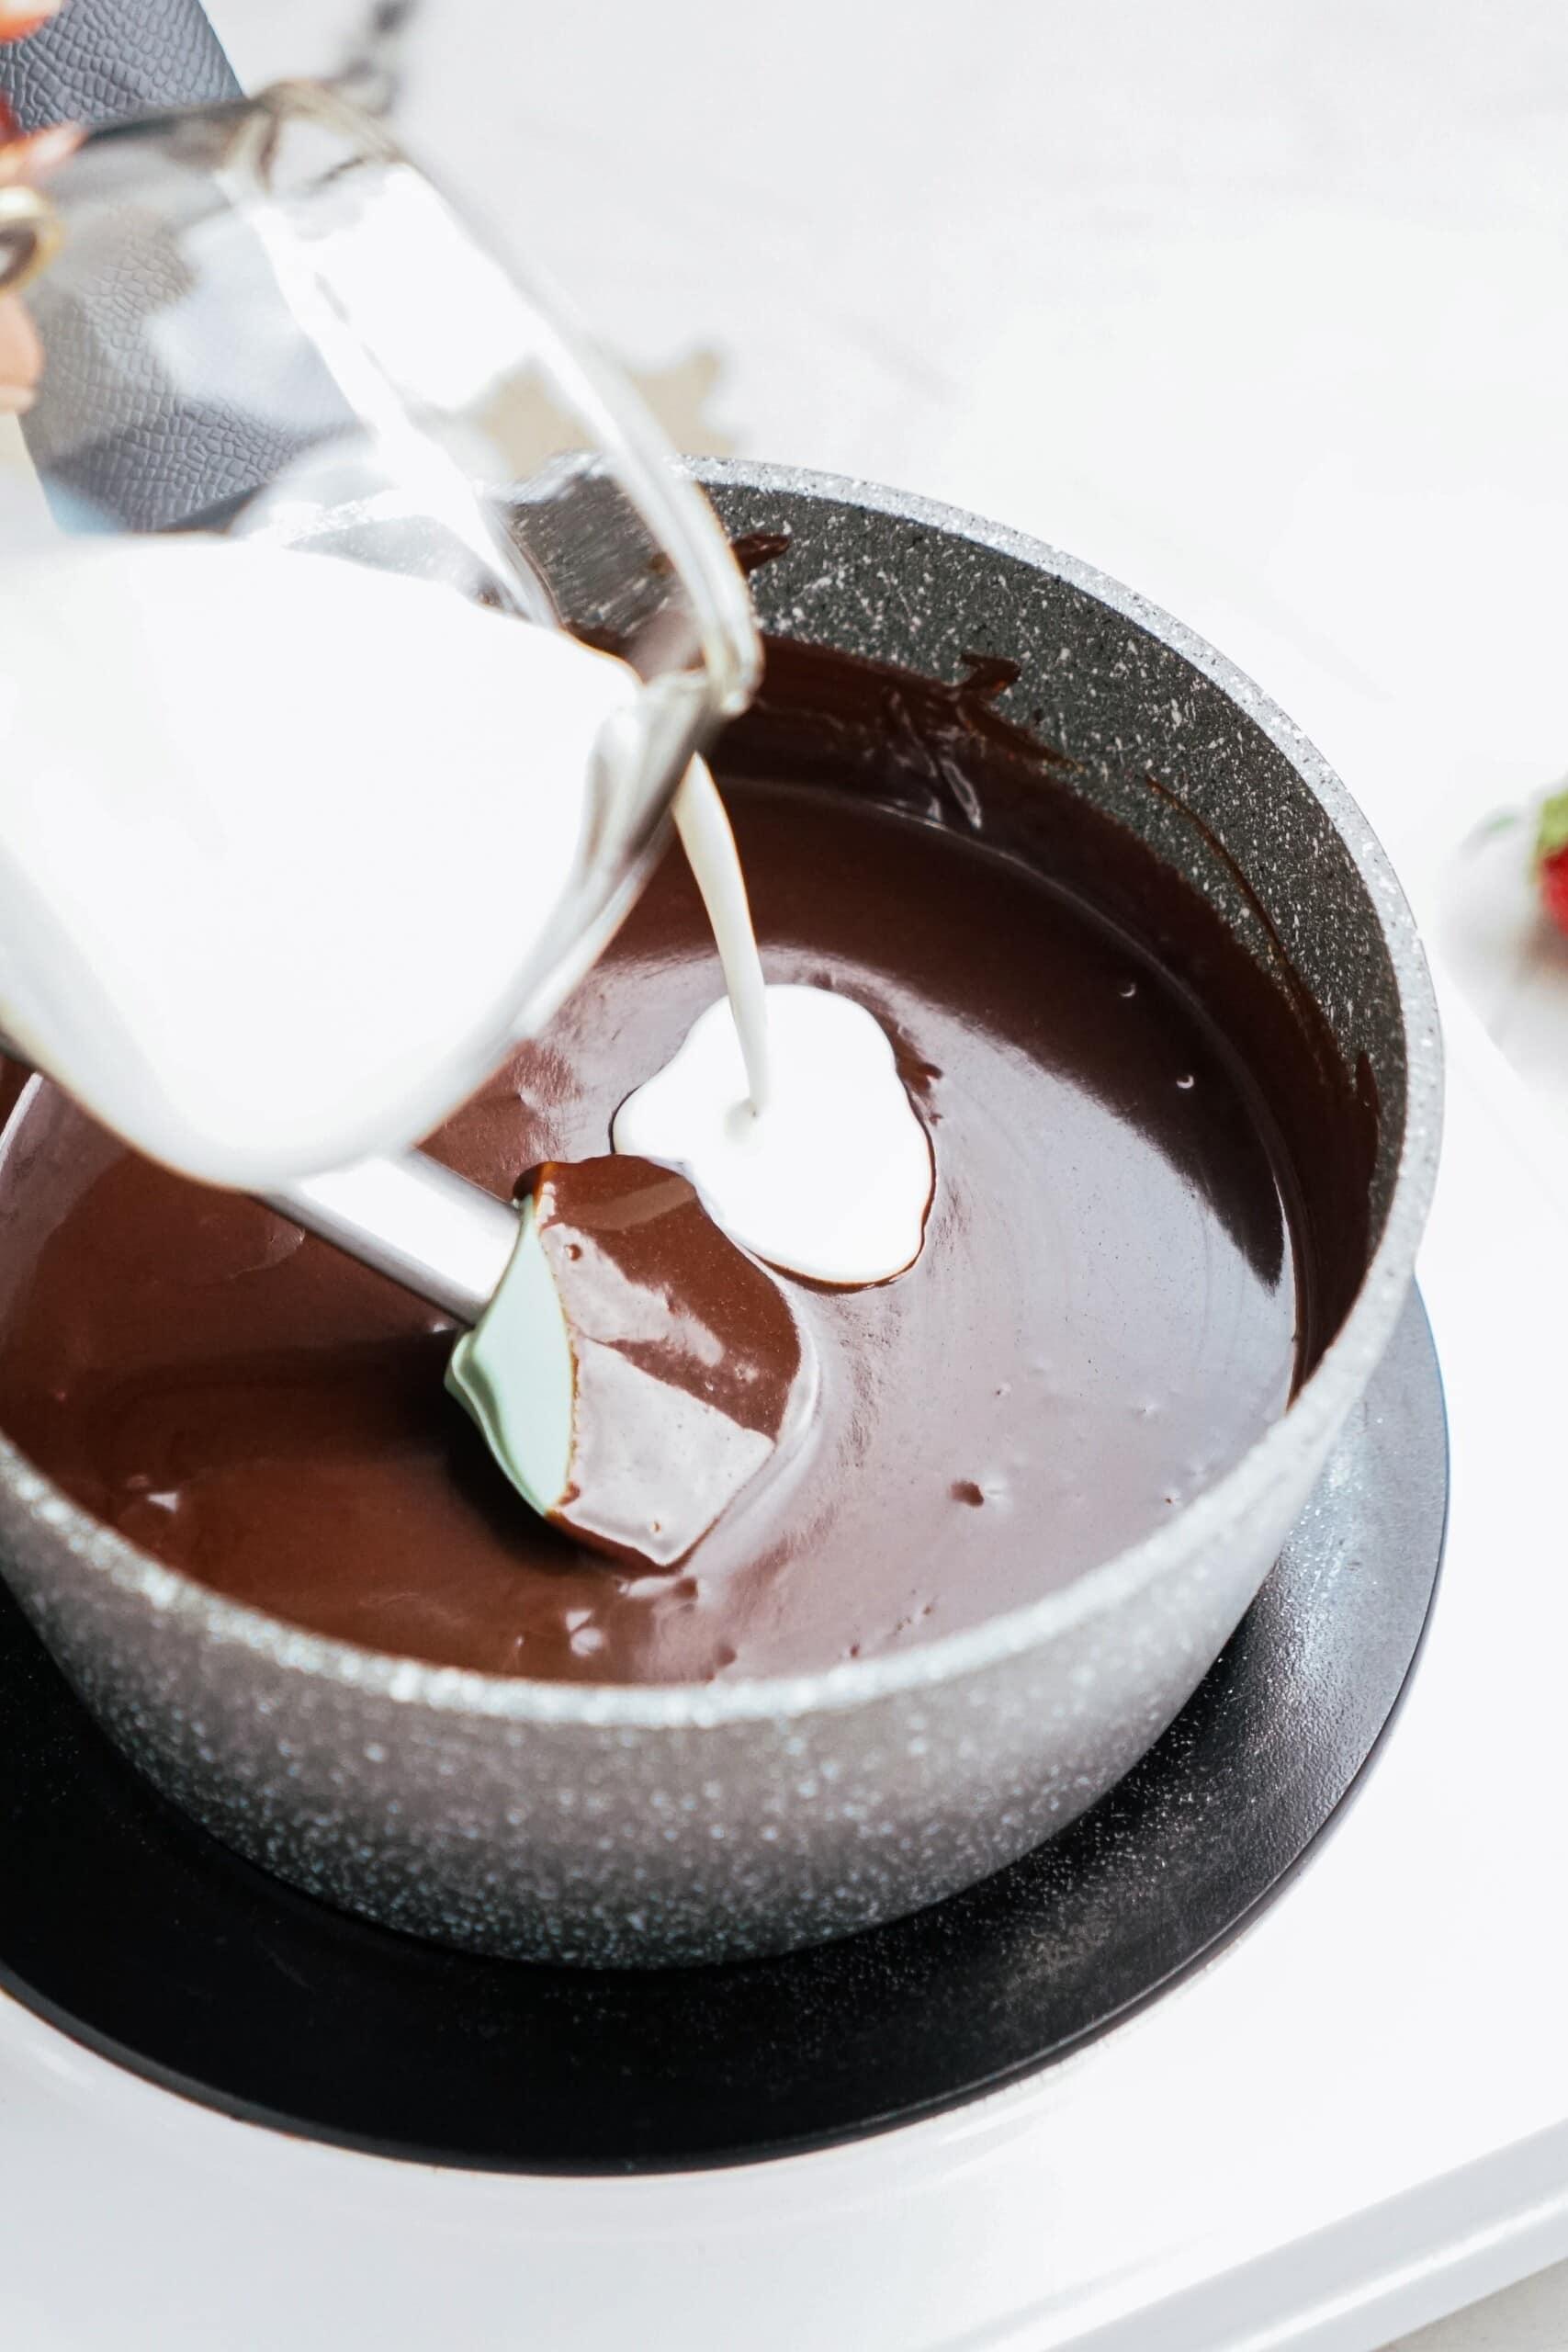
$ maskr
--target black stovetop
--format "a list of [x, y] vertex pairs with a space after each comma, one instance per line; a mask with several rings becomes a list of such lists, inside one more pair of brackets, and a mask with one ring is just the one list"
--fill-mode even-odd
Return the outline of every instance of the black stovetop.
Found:
[[907, 2121], [1024, 2075], [1127, 2016], [1214, 1951], [1286, 1881], [1362, 1773], [1398, 1703], [1426, 1625], [1442, 1550], [1448, 1453], [1440, 1381], [1425, 1316], [1415, 1301], [1330, 1470], [1254, 1608], [1182, 1715], [1120, 1787], [1058, 1838], [979, 1886], [896, 1925], [783, 1960], [691, 1971], [600, 1973], [482, 1960], [386, 1931], [304, 1897], [231, 1854], [160, 1798], [99, 1733], [3, 1591], [0, 1609], [0, 1984], [69, 2034], [170, 2088], [249, 2120], [400, 2157], [513, 2170], [616, 2172], [707, 2165], [784, 2154]]

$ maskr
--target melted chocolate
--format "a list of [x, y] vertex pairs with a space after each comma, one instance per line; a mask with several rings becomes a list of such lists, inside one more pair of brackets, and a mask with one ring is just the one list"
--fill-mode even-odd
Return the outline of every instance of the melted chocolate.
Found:
[[1370, 1252], [1370, 1204], [1380, 1119], [1370, 1068], [1347, 1074], [1331, 1031], [1244, 873], [1173, 782], [1139, 770], [1128, 777], [1190, 828], [1248, 908], [1271, 957], [1267, 978], [1200, 894], [1169, 870], [1145, 842], [1082, 794], [1077, 761], [999, 712], [997, 701], [1021, 676], [1014, 662], [989, 651], [966, 654], [966, 676], [954, 685], [791, 640], [772, 639], [756, 703], [726, 734], [723, 766], [728, 779], [779, 776], [845, 790], [950, 830], [970, 832], [1085, 902], [1134, 938], [1203, 1006], [1244, 1067], [1269, 1132], [1296, 1238], [1303, 1364], [1315, 1363], [1356, 1296]]
[[[803, 1670], [953, 1630], [1037, 1597], [1160, 1524], [1261, 1434], [1337, 1319], [1364, 1257], [1371, 1108], [1359, 1101], [1302, 1000], [1261, 971], [1192, 890], [1072, 791], [1066, 767], [994, 713], [995, 671], [957, 690], [775, 646], [761, 705], [727, 738], [720, 759], [770, 976], [852, 991], [884, 1020], [936, 1151], [937, 1187], [920, 1260], [884, 1287], [840, 1294], [779, 1276], [820, 1376], [819, 1409], [675, 1569], [656, 1573], [580, 1549], [526, 1511], [440, 1383], [448, 1334], [418, 1303], [246, 1201], [197, 1190], [127, 1156], [48, 1089], [21, 1114], [1, 1174], [0, 1423], [76, 1498], [165, 1560], [283, 1618], [400, 1655], [533, 1676], [616, 1682]], [[601, 963], [556, 1021], [435, 1139], [439, 1156], [507, 1195], [539, 1160], [600, 1156], [622, 1096], [667, 1059], [721, 984], [694, 885], [672, 854]]]
[[715, 1227], [684, 1178], [635, 1157], [607, 1156], [571, 1163], [546, 1162], [532, 1184], [539, 1237], [569, 1329], [575, 1389], [570, 1487], [549, 1516], [562, 1529], [640, 1567], [671, 1566], [681, 1559], [765, 1465], [784, 1432], [803, 1363], [799, 1334], [782, 1288]]

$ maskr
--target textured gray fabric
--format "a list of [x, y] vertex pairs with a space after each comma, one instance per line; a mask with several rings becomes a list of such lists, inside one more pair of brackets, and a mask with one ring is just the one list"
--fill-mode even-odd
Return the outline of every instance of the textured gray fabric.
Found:
[[239, 85], [197, 0], [70, 0], [62, 14], [36, 35], [0, 51], [0, 88], [26, 130], [63, 120], [107, 124], [149, 109], [223, 100], [238, 94]]
[[[130, 245], [99, 313], [58, 323], [49, 337], [46, 379], [23, 430], [63, 521], [87, 517], [138, 530], [172, 526], [248, 495], [287, 458], [288, 444], [224, 409], [186, 405], [139, 348], [141, 315], [165, 300], [171, 258], [151, 236], [143, 245]], [[152, 110], [232, 99], [240, 87], [197, 0], [71, 0], [60, 17], [35, 36], [0, 51], [0, 88], [26, 129], [70, 119], [102, 126]]]

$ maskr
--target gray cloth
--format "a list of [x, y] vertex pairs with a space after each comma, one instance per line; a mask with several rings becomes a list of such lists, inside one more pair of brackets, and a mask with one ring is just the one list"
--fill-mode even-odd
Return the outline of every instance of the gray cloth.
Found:
[[69, 0], [62, 15], [34, 36], [0, 51], [0, 89], [27, 130], [62, 120], [85, 120], [96, 125], [162, 107], [218, 101], [238, 95], [239, 85], [197, 0]]
[[[246, 417], [216, 406], [185, 404], [142, 345], [141, 320], [167, 298], [175, 262], [152, 233], [143, 243], [129, 239], [124, 259], [93, 311], [54, 318], [46, 335], [46, 372], [37, 402], [23, 429], [61, 519], [144, 529], [170, 526], [239, 503], [276, 469], [288, 447]], [[197, 0], [68, 0], [62, 14], [41, 32], [0, 51], [0, 87], [26, 129], [69, 119], [102, 125], [150, 111], [232, 99], [240, 87]]]

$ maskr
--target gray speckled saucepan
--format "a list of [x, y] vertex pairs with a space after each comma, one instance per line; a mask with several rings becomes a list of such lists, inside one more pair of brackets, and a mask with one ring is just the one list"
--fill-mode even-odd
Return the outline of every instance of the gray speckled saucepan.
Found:
[[[1147, 1540], [1027, 1607], [930, 1644], [797, 1678], [662, 1688], [555, 1686], [400, 1661], [296, 1630], [210, 1593], [97, 1524], [0, 1442], [0, 1558], [30, 1618], [77, 1690], [135, 1764], [219, 1837], [300, 1887], [401, 1929], [496, 1953], [605, 1965], [694, 1962], [782, 1951], [901, 1915], [991, 1872], [1063, 1826], [1116, 1781], [1179, 1711], [1252, 1600], [1384, 1350], [1406, 1298], [1438, 1150], [1440, 1052], [1433, 995], [1404, 899], [1360, 812], [1297, 729], [1224, 660], [1139, 597], [1044, 546], [964, 514], [877, 488], [744, 463], [700, 469], [730, 533], [787, 533], [790, 545], [752, 582], [764, 628], [956, 681], [977, 648], [1021, 665], [1000, 708], [1074, 755], [1077, 779], [1206, 892], [1245, 942], [1259, 907], [1325, 1013], [1348, 1066], [1366, 1056], [1382, 1114], [1371, 1264], [1348, 1319], [1288, 1412], [1237, 1464]], [[1145, 765], [1168, 775], [1201, 822], [1124, 780]]]

